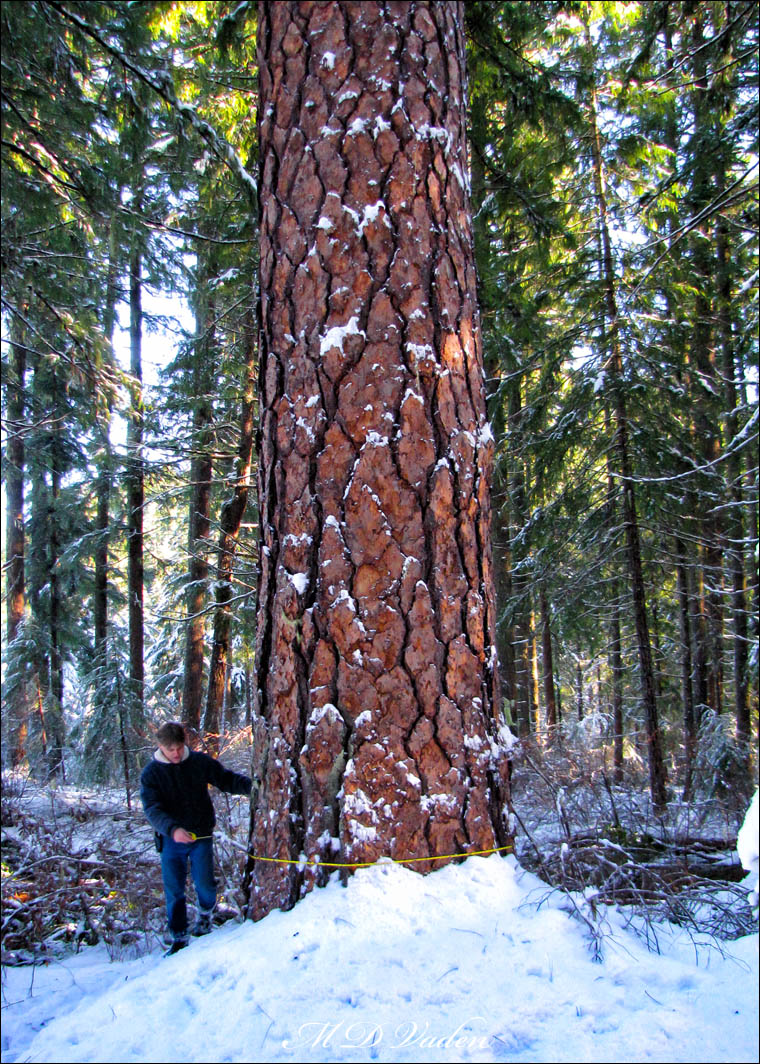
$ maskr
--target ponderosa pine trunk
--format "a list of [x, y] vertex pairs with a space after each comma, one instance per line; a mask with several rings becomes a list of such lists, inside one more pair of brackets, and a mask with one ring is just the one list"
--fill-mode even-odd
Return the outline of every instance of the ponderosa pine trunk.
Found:
[[[423, 872], [445, 863], [448, 855], [490, 850], [507, 842], [508, 764], [501, 738], [491, 569], [489, 480], [493, 443], [487, 422], [466, 173], [463, 4], [446, 2], [280, 2], [259, 7], [261, 214], [260, 454], [259, 491], [262, 531], [256, 666], [256, 742], [250, 847], [253, 856], [361, 863], [389, 856]], [[249, 915], [257, 919], [323, 881], [324, 869], [251, 860], [248, 868]]]

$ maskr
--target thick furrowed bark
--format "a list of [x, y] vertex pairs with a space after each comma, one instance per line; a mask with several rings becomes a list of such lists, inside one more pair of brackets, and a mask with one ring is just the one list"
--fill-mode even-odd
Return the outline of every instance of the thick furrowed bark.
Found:
[[[259, 489], [262, 541], [257, 657], [257, 711], [266, 739], [256, 753], [251, 852], [260, 856], [362, 862], [380, 858], [428, 858], [495, 847], [506, 840], [507, 764], [500, 754], [490, 538], [489, 476], [493, 449], [486, 418], [464, 146], [464, 51], [459, 5], [447, 3], [262, 3], [260, 7], [261, 233], [261, 413]], [[249, 871], [251, 916], [291, 903], [319, 879], [315, 869], [253, 861]]]

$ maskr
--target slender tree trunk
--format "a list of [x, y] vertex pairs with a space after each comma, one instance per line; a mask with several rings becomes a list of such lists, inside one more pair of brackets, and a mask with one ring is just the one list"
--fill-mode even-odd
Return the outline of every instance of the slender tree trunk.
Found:
[[[107, 420], [102, 427], [102, 448], [97, 488], [96, 541], [94, 561], [95, 585], [93, 600], [94, 643], [96, 663], [101, 667], [103, 680], [108, 663], [108, 628], [109, 622], [108, 599], [109, 575], [110, 502], [112, 490], [113, 470], [110, 437], [111, 409], [109, 404]], [[109, 232], [109, 259], [104, 316], [104, 333], [112, 359], [113, 357], [113, 338], [115, 323], [115, 311], [118, 293], [119, 251], [118, 228], [114, 211]], [[121, 187], [117, 194], [120, 201]], [[98, 677], [98, 686], [103, 681]]]
[[244, 669], [244, 685], [245, 711], [244, 728], [252, 728], [253, 708], [253, 691], [252, 672], [249, 661], [246, 661]]
[[[679, 643], [681, 712], [683, 724], [685, 758], [683, 799], [688, 800], [691, 793], [694, 757], [696, 750], [696, 722], [693, 681], [693, 661], [692, 648], [694, 644], [691, 620], [691, 598], [689, 588], [689, 561], [681, 529], [691, 520], [696, 506], [690, 504], [691, 490], [685, 489], [681, 496], [681, 513], [679, 517], [679, 528], [674, 537], [675, 564], [677, 581], [677, 609], [679, 621]], [[677, 98], [676, 65], [671, 26], [671, 8], [663, 8], [663, 21], [666, 83], [672, 92], [674, 103], [668, 108], [665, 123], [665, 139], [673, 160], [672, 173], [677, 174], [680, 143], [678, 113], [674, 102]], [[686, 356], [683, 331], [678, 325], [677, 303], [672, 287], [667, 285], [663, 294], [665, 300], [669, 325], [667, 341], [673, 355], [679, 383], [685, 389]], [[668, 221], [669, 256], [676, 274], [681, 262], [681, 245], [678, 239], [680, 220], [674, 211]], [[681, 472], [686, 472], [685, 463], [681, 463]]]
[[59, 572], [60, 551], [59, 534], [59, 502], [61, 478], [61, 459], [59, 433], [60, 421], [56, 418], [51, 450], [52, 456], [49, 531], [48, 544], [49, 548], [48, 569], [49, 598], [50, 696], [46, 712], [48, 747], [48, 759], [50, 774], [65, 777], [63, 751], [65, 738], [64, 727], [64, 685], [61, 624], [62, 617]]
[[[502, 679], [502, 697], [508, 703], [511, 722], [517, 727], [519, 719], [517, 708], [518, 688], [516, 654], [516, 637], [515, 628], [510, 615], [500, 617], [496, 631], [497, 647]], [[511, 603], [513, 599], [512, 563], [510, 545], [512, 533], [508, 513], [508, 504], [504, 503], [498, 509], [494, 522], [494, 569], [497, 604]]]
[[117, 686], [117, 708], [119, 732], [125, 787], [127, 808], [130, 812], [132, 808], [131, 797], [131, 780], [130, 767], [129, 744], [125, 719], [124, 704], [122, 696], [122, 689], [118, 674], [116, 678]]
[[[721, 340], [727, 475], [728, 483], [727, 496], [730, 503], [724, 521], [728, 545], [728, 565], [730, 572], [733, 627], [733, 673], [734, 699], [737, 737], [746, 744], [749, 753], [750, 719], [748, 699], [748, 623], [744, 551], [744, 527], [743, 514], [744, 504], [740, 456], [734, 445], [738, 432], [737, 415], [738, 399], [736, 385], [736, 368], [731, 307], [733, 306], [727, 224], [720, 217], [717, 226], [717, 247], [719, 291], [718, 295], [719, 305], [718, 318]], [[717, 195], [723, 194], [725, 183], [724, 167], [718, 167], [717, 180]]]
[[215, 602], [209, 678], [203, 730], [212, 749], [220, 731], [220, 715], [228, 666], [232, 622], [233, 572], [239, 534], [248, 502], [254, 444], [256, 405], [255, 395], [257, 350], [253, 314], [249, 313], [245, 327], [248, 357], [244, 392], [240, 420], [240, 432], [233, 493], [223, 504], [220, 516], [220, 529], [215, 577]]
[[[30, 468], [30, 531], [27, 556], [28, 566], [27, 576], [28, 600], [33, 638], [35, 711], [30, 717], [29, 737], [27, 750], [30, 767], [36, 773], [48, 773], [46, 714], [49, 700], [50, 674], [49, 620], [45, 607], [44, 587], [48, 578], [50, 502], [44, 449], [38, 442]], [[32, 420], [40, 422], [48, 413], [42, 381], [43, 371], [39, 355], [34, 360], [32, 387]]]
[[694, 755], [696, 747], [696, 726], [692, 678], [691, 629], [690, 602], [685, 545], [678, 537], [675, 543], [680, 649], [681, 700], [686, 759], [683, 796], [685, 801], [690, 797]]
[[[514, 624], [505, 607], [513, 603], [512, 560], [512, 505], [510, 495], [511, 470], [503, 476], [495, 468], [491, 495], [495, 502], [492, 520], [496, 606], [497, 611], [496, 642], [500, 667], [502, 704], [508, 706], [509, 723], [515, 725], [519, 717], [517, 709], [518, 687], [515, 647], [516, 633]], [[473, 148], [471, 152], [471, 190], [474, 244], [478, 274], [481, 278], [487, 272], [492, 240], [487, 214], [482, 208], [489, 194], [483, 154], [473, 146], [487, 142], [487, 102], [485, 94], [476, 92], [470, 101], [470, 125]], [[487, 412], [496, 440], [502, 439], [507, 431], [507, 414], [503, 397], [504, 383], [504, 361], [500, 358], [494, 345], [490, 358], [486, 356], [485, 367]], [[518, 405], [520, 387], [519, 378], [515, 377]]]
[[186, 633], [183, 693], [183, 719], [192, 732], [199, 733], [202, 701], [205, 622], [203, 611], [206, 604], [209, 566], [207, 556], [210, 528], [210, 510], [213, 464], [211, 456], [213, 412], [211, 391], [214, 365], [215, 302], [209, 290], [209, 282], [215, 273], [211, 265], [199, 271], [198, 281], [196, 326], [198, 337], [196, 343], [194, 375], [193, 454], [191, 465], [191, 495], [188, 542], [189, 564], [187, 599], [188, 617]]
[[[507, 759], [501, 749], [491, 561], [489, 481], [493, 447], [487, 424], [466, 180], [463, 11], [460, 3], [280, 3], [261, 3], [259, 25], [261, 204], [261, 451], [259, 486], [262, 533], [256, 666], [257, 728], [265, 735], [255, 757], [250, 850], [256, 855], [356, 862], [392, 856], [424, 872], [459, 853], [490, 849], [506, 843]], [[323, 877], [316, 869], [253, 860], [249, 868], [249, 914], [257, 918], [276, 906], [288, 906]]]
[[[657, 707], [654, 670], [651, 649], [633, 476], [630, 455], [629, 432], [622, 367], [619, 327], [615, 290], [615, 276], [608, 223], [601, 144], [597, 122], [596, 90], [592, 80], [590, 116], [595, 191], [597, 199], [603, 256], [602, 275], [604, 283], [609, 351], [607, 366], [614, 390], [615, 442], [622, 493], [622, 506], [638, 648], [642, 698], [645, 715], [651, 796], [655, 810], [663, 810], [666, 804], [665, 770], [663, 761]], [[584, 8], [587, 44], [591, 56], [593, 51], [586, 4]]]
[[135, 230], [130, 257], [130, 369], [133, 393], [132, 406], [127, 435], [127, 500], [129, 675], [129, 690], [128, 701], [132, 722], [143, 716], [144, 681], [144, 572], [143, 549], [144, 467], [142, 448], [144, 410], [142, 388], [142, 261], [140, 236]]
[[108, 617], [109, 536], [110, 518], [110, 502], [112, 471], [109, 454], [104, 454], [98, 479], [97, 496], [95, 565], [95, 588], [93, 598], [93, 616], [95, 653], [97, 662], [105, 667], [107, 660]]
[[656, 697], [659, 705], [663, 696], [662, 667], [662, 663], [664, 659], [660, 637], [659, 614], [656, 596], [652, 594], [651, 599], [652, 636], [655, 689]]
[[[35, 717], [35, 734], [29, 742], [41, 746], [45, 777], [63, 774], [63, 679], [60, 620], [58, 497], [60, 491], [62, 447], [59, 437], [62, 422], [58, 375], [38, 353], [35, 358], [32, 386], [32, 421], [45, 426], [37, 438], [32, 468], [29, 567], [29, 603], [32, 621], [37, 694], [37, 713]], [[35, 756], [34, 767], [42, 767]]]
[[[522, 459], [519, 455], [513, 462], [508, 481], [510, 517], [510, 530], [514, 536], [509, 547], [509, 556], [513, 567], [511, 575], [513, 610], [512, 630], [514, 671], [514, 699], [516, 722], [520, 735], [528, 736], [531, 730], [532, 714], [530, 654], [529, 644], [530, 640], [530, 578], [524, 566], [524, 549], [517, 543], [517, 535], [527, 522], [525, 471]], [[517, 441], [520, 437], [521, 424], [524, 414], [522, 401], [520, 376], [515, 375], [508, 388], [508, 417], [509, 439]]]
[[536, 631], [536, 620], [535, 613], [532, 609], [530, 613], [529, 642], [530, 694], [531, 706], [531, 719], [533, 723], [533, 731], [539, 743], [543, 740], [541, 722], [540, 689], [538, 657], [538, 643]]
[[[207, 548], [210, 528], [210, 489], [213, 470], [211, 457], [209, 452], [194, 458], [191, 466], [192, 494], [189, 535], [189, 566], [187, 600], [188, 618], [186, 633], [182, 704], [183, 720], [192, 732], [199, 733], [203, 690], [203, 671], [205, 626], [204, 609], [206, 605], [209, 564], [205, 552]], [[200, 422], [196, 418], [195, 429], [200, 429]]]
[[639, 659], [642, 697], [645, 713], [651, 796], [655, 809], [661, 810], [666, 806], [665, 772], [661, 746], [656, 697], [655, 680], [647, 616], [645, 584], [642, 567], [634, 485], [629, 455], [628, 425], [623, 394], [623, 382], [617, 372], [616, 433], [623, 494], [623, 512]]
[[[713, 303], [716, 286], [716, 264], [713, 231], [708, 217], [692, 229], [690, 245], [693, 269], [696, 276], [691, 352], [692, 372], [692, 401], [696, 442], [706, 470], [716, 470], [721, 448], [717, 397], [721, 390], [717, 374]], [[718, 496], [717, 470], [703, 487], [701, 505], [703, 624], [697, 631], [697, 637], [705, 642], [699, 654], [700, 667], [704, 670], [705, 704], [717, 713], [722, 708], [723, 576], [723, 532], [720, 510], [710, 501]], [[695, 89], [693, 96], [693, 162], [689, 207], [696, 216], [702, 213], [713, 200], [714, 136], [711, 127], [712, 93], [708, 76], [703, 22], [705, 8], [698, 4], [691, 21], [693, 66]]]
[[[613, 561], [613, 566], [609, 579], [611, 591], [608, 662], [611, 677], [612, 689], [613, 751], [613, 777], [616, 784], [621, 784], [623, 777], [623, 745], [624, 741], [623, 688], [624, 683], [623, 676], [621, 642], [621, 582], [616, 561]], [[611, 453], [607, 456], [607, 486], [606, 519], [611, 544], [617, 537], [617, 482], [615, 477], [614, 457]], [[610, 434], [611, 428], [612, 414], [606, 405], [604, 413], [606, 432]]]
[[623, 780], [624, 721], [623, 716], [623, 674], [621, 644], [620, 606], [616, 587], [613, 592], [613, 601], [610, 630], [609, 664], [612, 682], [613, 757], [613, 776], [616, 784], [621, 784]]
[[[25, 610], [25, 536], [24, 513], [24, 479], [25, 447], [24, 443], [26, 350], [20, 328], [15, 319], [11, 321], [11, 359], [5, 379], [8, 441], [5, 469], [6, 485], [6, 543], [7, 573], [6, 577], [7, 643], [9, 649], [18, 634]], [[13, 768], [25, 763], [29, 707], [27, 703], [28, 694], [18, 674], [10, 680], [6, 680], [4, 693], [9, 715], [9, 741]]]
[[552, 638], [549, 603], [546, 588], [542, 585], [540, 593], [540, 603], [542, 638], [542, 660], [545, 714], [548, 741], [552, 741], [555, 735], [557, 720], [554, 673]]
[[47, 764], [47, 743], [46, 724], [45, 703], [47, 699], [48, 691], [48, 686], [47, 677], [42, 671], [38, 670], [36, 674], [36, 706], [37, 726], [39, 734], [40, 746], [40, 750], [43, 761]]
[[693, 688], [696, 702], [695, 708], [697, 732], [699, 730], [705, 710], [709, 708], [708, 693], [708, 677], [707, 644], [705, 613], [705, 601], [703, 575], [704, 571], [701, 561], [702, 551], [698, 549], [698, 563], [692, 567], [690, 597], [691, 628], [694, 644], [692, 657], [693, 663]]

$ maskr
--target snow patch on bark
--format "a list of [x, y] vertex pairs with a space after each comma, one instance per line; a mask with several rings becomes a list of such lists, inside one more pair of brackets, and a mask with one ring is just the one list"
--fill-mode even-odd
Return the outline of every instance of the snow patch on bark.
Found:
[[304, 573], [298, 573], [294, 574], [288, 574], [290, 580], [299, 595], [304, 594], [308, 587], [309, 581], [308, 575]]
[[331, 349], [336, 348], [342, 352], [344, 343], [347, 337], [355, 335], [360, 336], [366, 339], [366, 333], [359, 326], [359, 321], [357, 316], [353, 316], [345, 325], [331, 327], [320, 339], [320, 354], [323, 358]]

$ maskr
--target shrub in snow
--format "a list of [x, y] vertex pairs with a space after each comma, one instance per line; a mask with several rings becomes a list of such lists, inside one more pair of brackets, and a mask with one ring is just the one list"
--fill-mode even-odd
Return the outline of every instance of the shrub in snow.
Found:
[[731, 730], [731, 723], [728, 717], [706, 708], [699, 729], [697, 754], [694, 766], [694, 788], [704, 798], [739, 799], [741, 810], [748, 796], [747, 785], [748, 780], [746, 747], [736, 739]]

